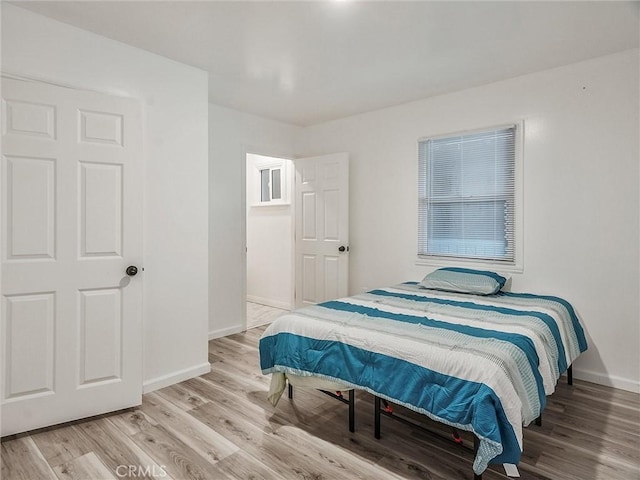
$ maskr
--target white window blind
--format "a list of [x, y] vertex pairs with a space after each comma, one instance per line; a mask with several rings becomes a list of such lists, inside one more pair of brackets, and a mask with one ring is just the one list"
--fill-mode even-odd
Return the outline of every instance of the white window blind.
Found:
[[419, 141], [419, 215], [418, 256], [423, 257], [454, 257], [515, 263], [515, 151], [516, 125]]

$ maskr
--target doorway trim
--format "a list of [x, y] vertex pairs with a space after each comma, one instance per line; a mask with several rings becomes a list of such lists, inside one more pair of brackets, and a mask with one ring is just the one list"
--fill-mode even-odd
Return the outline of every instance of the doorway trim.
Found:
[[[247, 298], [247, 285], [248, 281], [247, 270], [247, 170], [247, 155], [251, 154], [284, 159], [292, 162], [292, 169], [294, 169], [296, 157], [288, 153], [283, 153], [274, 149], [265, 148], [249, 144], [243, 144], [242, 149], [241, 176], [241, 206], [242, 214], [241, 233], [244, 240], [245, 251], [242, 257], [242, 302], [241, 311], [243, 312], [242, 319], [242, 331], [247, 331], [247, 310], [246, 306]], [[295, 303], [295, 222], [295, 213], [294, 202], [292, 201], [290, 207], [290, 213], [292, 225], [291, 232], [291, 242], [292, 247], [291, 252], [291, 281], [290, 304], [294, 309]], [[289, 179], [289, 191], [290, 199], [293, 199], [295, 194], [295, 172], [292, 172]]]

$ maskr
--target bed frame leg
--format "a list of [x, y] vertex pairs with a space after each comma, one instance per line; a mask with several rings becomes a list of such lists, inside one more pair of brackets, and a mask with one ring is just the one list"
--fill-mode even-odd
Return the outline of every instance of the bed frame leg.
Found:
[[542, 426], [542, 414], [540, 414], [540, 416], [535, 419], [535, 425], [540, 426], [538, 427]]
[[293, 387], [289, 382], [288, 387], [288, 397], [289, 399], [293, 399]]
[[573, 385], [573, 377], [572, 366], [571, 364], [568, 368], [567, 373], [567, 381], [568, 385]]
[[348, 404], [349, 412], [349, 430], [352, 434], [355, 430], [355, 390], [351, 389], [349, 392], [349, 400]]
[[374, 396], [374, 435], [377, 440], [381, 438], [380, 430], [381, 424], [381, 400], [379, 396]]

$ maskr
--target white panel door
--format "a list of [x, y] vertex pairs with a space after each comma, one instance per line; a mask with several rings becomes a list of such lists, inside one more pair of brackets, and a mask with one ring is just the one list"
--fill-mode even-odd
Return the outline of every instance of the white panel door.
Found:
[[130, 276], [125, 272], [129, 265], [141, 267], [142, 251], [142, 170], [140, 106], [132, 100], [38, 83], [2, 78], [2, 295], [0, 335], [1, 381], [1, 432], [3, 436], [141, 404], [142, 384], [142, 361], [141, 320], [142, 288], [140, 275]]
[[295, 191], [295, 232], [296, 240], [295, 249], [296, 308], [346, 296], [348, 295], [349, 241], [349, 203], [348, 154], [342, 153], [294, 160], [296, 176]]

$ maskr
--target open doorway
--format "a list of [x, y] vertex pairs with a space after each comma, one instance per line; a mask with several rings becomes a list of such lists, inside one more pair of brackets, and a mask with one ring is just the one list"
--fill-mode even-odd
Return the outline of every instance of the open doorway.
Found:
[[268, 323], [278, 316], [292, 309], [294, 294], [293, 274], [294, 222], [291, 202], [293, 185], [293, 164], [289, 159], [246, 153], [246, 216], [247, 274], [246, 290], [247, 294], [247, 329]]

